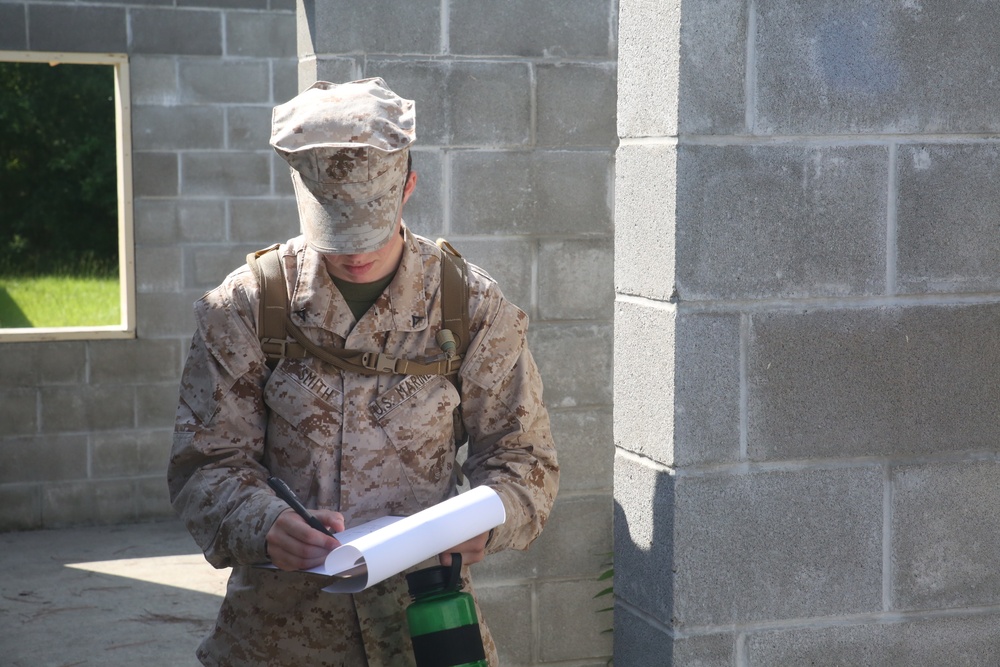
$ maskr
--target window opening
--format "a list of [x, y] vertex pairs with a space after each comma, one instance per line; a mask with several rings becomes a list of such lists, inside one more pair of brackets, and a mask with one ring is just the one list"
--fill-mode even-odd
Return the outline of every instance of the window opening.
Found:
[[0, 341], [134, 337], [134, 291], [128, 62], [125, 54], [73, 54], [0, 51]]

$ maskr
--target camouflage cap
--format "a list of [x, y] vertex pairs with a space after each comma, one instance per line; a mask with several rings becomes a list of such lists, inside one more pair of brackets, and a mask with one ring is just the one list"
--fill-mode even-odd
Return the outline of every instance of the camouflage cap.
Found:
[[279, 155], [289, 163], [303, 232], [310, 245], [324, 253], [348, 254], [372, 252], [387, 244], [398, 218], [407, 166], [408, 148], [415, 140], [414, 101], [400, 98], [388, 88], [380, 77], [340, 84], [319, 81], [287, 103], [273, 109], [271, 144]]

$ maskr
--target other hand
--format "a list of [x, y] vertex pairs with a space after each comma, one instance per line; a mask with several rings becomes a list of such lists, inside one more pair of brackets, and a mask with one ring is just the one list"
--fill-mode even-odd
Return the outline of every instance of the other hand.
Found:
[[[334, 538], [311, 527], [297, 514], [289, 509], [279, 514], [266, 535], [267, 551], [272, 563], [281, 570], [288, 571], [308, 569], [322, 565], [330, 551], [339, 546], [339, 542]], [[342, 513], [326, 510], [316, 510], [311, 513], [326, 526], [336, 532], [343, 531], [345, 526]]]
[[463, 565], [468, 565], [482, 561], [485, 557], [485, 549], [489, 536], [488, 531], [449, 549], [446, 552], [439, 554], [439, 561], [442, 566], [450, 566], [452, 562], [451, 553], [461, 553]]

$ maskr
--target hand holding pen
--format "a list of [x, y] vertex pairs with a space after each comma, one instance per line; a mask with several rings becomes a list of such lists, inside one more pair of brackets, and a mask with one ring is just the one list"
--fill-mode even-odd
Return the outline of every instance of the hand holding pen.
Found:
[[285, 482], [272, 476], [267, 482], [278, 496], [293, 509], [297, 517], [287, 512], [281, 513], [272, 525], [266, 536], [268, 554], [273, 564], [283, 570], [296, 570], [309, 569], [322, 564], [330, 551], [339, 544], [332, 534], [344, 530], [344, 521], [341, 513], [328, 510], [317, 510], [309, 513]]

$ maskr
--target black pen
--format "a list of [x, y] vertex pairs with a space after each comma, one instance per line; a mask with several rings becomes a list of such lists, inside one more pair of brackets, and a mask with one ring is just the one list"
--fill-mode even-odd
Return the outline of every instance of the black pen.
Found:
[[313, 528], [330, 536], [333, 537], [334, 533], [325, 526], [314, 516], [309, 513], [288, 485], [282, 480], [276, 477], [272, 476], [267, 479], [268, 485], [275, 491], [279, 498], [283, 500], [301, 517]]

